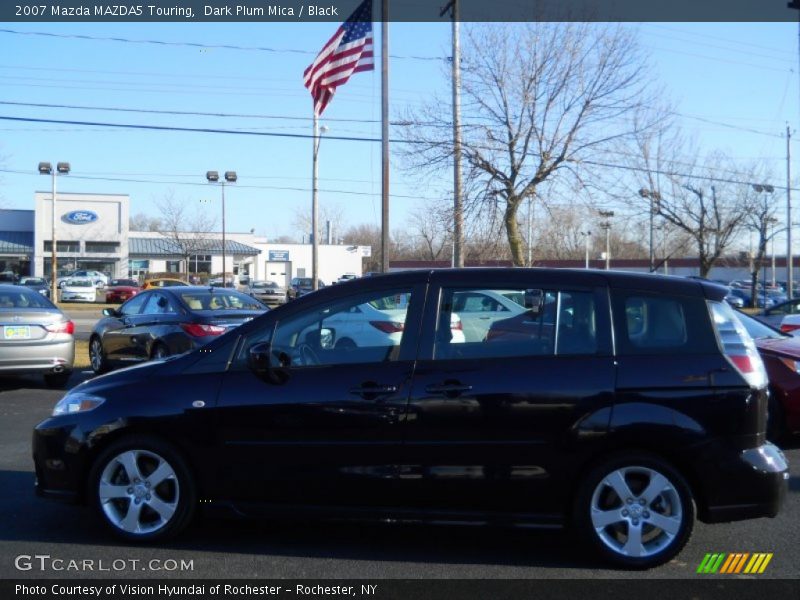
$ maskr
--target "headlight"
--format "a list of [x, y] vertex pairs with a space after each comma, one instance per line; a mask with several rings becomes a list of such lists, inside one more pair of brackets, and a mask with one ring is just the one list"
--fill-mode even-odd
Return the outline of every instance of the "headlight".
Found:
[[54, 407], [52, 415], [55, 416], [89, 411], [94, 409], [101, 405], [105, 400], [104, 398], [81, 392], [69, 393], [62, 398]]

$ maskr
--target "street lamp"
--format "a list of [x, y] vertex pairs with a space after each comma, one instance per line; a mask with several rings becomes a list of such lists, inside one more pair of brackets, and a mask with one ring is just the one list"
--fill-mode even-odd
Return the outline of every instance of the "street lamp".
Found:
[[224, 289], [227, 283], [226, 274], [226, 235], [225, 212], [225, 183], [235, 183], [237, 180], [237, 175], [235, 171], [226, 171], [224, 174], [224, 180], [220, 180], [218, 171], [207, 171], [206, 176], [209, 183], [219, 183], [221, 187], [222, 211], [222, 285]]
[[606, 271], [610, 269], [610, 235], [611, 223], [610, 219], [616, 214], [612, 211], [598, 211], [598, 214], [606, 220], [600, 224], [600, 227], [606, 231], [606, 246], [605, 267]]
[[56, 182], [57, 174], [67, 175], [70, 171], [70, 164], [66, 162], [58, 162], [54, 171], [50, 162], [39, 162], [38, 167], [39, 174], [52, 176], [52, 204], [51, 225], [52, 229], [51, 242], [51, 292], [53, 302], [58, 302], [58, 297], [57, 292], [58, 288], [57, 281], [57, 251], [56, 228]]
[[655, 270], [654, 228], [654, 216], [659, 212], [661, 196], [659, 192], [641, 187], [639, 194], [642, 198], [646, 198], [650, 200], [649, 217], [649, 270], [652, 274]]
[[585, 269], [589, 269], [590, 253], [590, 240], [592, 233], [589, 229], [586, 231], [580, 231], [581, 235], [584, 237], [585, 243]]
[[321, 135], [328, 131], [328, 126], [324, 125], [320, 127], [315, 116], [313, 123], [313, 149], [312, 172], [312, 290], [318, 290], [318, 156], [321, 139]]

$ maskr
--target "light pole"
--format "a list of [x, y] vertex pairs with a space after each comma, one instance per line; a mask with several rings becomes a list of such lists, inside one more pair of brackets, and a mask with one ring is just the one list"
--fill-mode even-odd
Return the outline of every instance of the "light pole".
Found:
[[605, 267], [606, 271], [610, 269], [610, 235], [611, 223], [610, 219], [616, 214], [612, 211], [598, 211], [599, 215], [606, 220], [600, 224], [601, 228], [605, 230], [606, 234], [606, 246]]
[[58, 162], [55, 171], [49, 162], [39, 162], [38, 167], [39, 173], [45, 175], [51, 175], [52, 179], [52, 191], [51, 200], [52, 204], [51, 225], [52, 229], [51, 242], [51, 286], [52, 302], [58, 302], [57, 267], [57, 250], [56, 227], [56, 182], [57, 174], [62, 174], [67, 175], [70, 171], [70, 164], [66, 162]]
[[328, 127], [324, 125], [320, 127], [316, 115], [313, 121], [313, 149], [312, 172], [312, 290], [318, 290], [318, 156], [321, 139], [321, 135], [328, 131]]
[[532, 204], [533, 196], [532, 194], [528, 196], [527, 234], [528, 256], [528, 267], [532, 267]]
[[225, 210], [225, 183], [235, 183], [237, 180], [237, 175], [235, 171], [226, 171], [224, 174], [224, 180], [220, 180], [218, 171], [207, 171], [206, 176], [209, 183], [219, 183], [221, 187], [222, 213], [222, 284], [223, 288], [227, 287], [226, 270], [226, 233]]
[[650, 200], [649, 215], [649, 270], [651, 273], [655, 271], [655, 255], [654, 232], [654, 217], [659, 210], [661, 197], [659, 192], [644, 188], [639, 189], [639, 194], [642, 198], [646, 198]]
[[590, 240], [592, 233], [589, 229], [586, 231], [580, 231], [581, 235], [584, 236], [585, 246], [585, 269], [589, 269], [590, 263], [589, 265], [590, 259]]

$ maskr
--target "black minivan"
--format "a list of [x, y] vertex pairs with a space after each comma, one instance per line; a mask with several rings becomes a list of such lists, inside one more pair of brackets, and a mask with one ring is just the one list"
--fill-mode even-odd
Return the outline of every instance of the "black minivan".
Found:
[[470, 269], [405, 272], [360, 279], [347, 285], [330, 287], [264, 314], [191, 353], [94, 378], [69, 391], [34, 432], [33, 449], [38, 494], [90, 503], [113, 533], [129, 541], [158, 541], [180, 532], [199, 507], [255, 517], [298, 515], [572, 528], [590, 546], [616, 565], [645, 569], [675, 557], [689, 538], [696, 517], [710, 523], [777, 515], [787, 490], [788, 468], [782, 452], [766, 441], [767, 377], [755, 346], [724, 297], [727, 289], [706, 282], [653, 275], [581, 270], [519, 269]]

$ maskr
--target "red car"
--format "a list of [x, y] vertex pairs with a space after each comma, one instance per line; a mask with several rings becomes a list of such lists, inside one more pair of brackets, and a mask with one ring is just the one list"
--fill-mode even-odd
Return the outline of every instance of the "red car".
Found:
[[106, 303], [120, 303], [124, 302], [138, 293], [142, 290], [137, 280], [132, 279], [112, 279], [106, 289]]
[[739, 313], [739, 318], [747, 331], [755, 341], [767, 371], [770, 384], [769, 415], [767, 429], [768, 438], [772, 441], [777, 441], [789, 434], [800, 432], [800, 338], [785, 334], [743, 313]]

